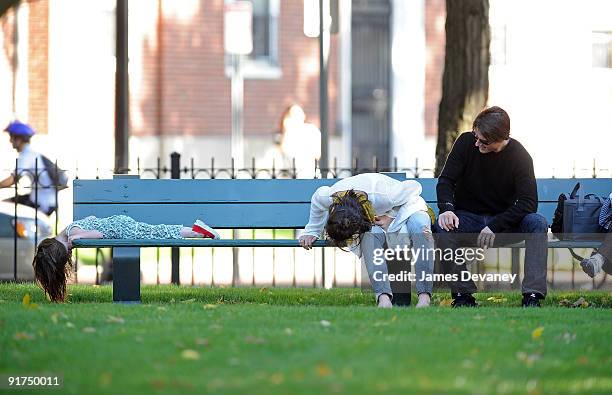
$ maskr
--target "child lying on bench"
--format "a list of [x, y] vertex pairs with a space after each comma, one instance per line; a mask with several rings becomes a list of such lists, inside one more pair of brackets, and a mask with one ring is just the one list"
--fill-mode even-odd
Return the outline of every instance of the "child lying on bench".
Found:
[[100, 218], [90, 216], [72, 223], [56, 237], [43, 239], [39, 244], [32, 263], [37, 283], [43, 290], [52, 302], [64, 302], [66, 294], [66, 283], [71, 271], [71, 261], [72, 241], [79, 239], [169, 239], [202, 238], [220, 239], [219, 234], [213, 229], [200, 220], [196, 220], [191, 228], [180, 225], [153, 225], [136, 221], [130, 217], [123, 215], [115, 215], [110, 217]]

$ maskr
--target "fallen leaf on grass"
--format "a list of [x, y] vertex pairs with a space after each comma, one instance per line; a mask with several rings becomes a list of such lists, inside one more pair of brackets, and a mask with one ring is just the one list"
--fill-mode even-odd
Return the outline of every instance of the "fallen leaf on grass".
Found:
[[452, 302], [452, 299], [450, 298], [446, 298], [442, 300], [441, 300], [438, 306], [447, 307], [451, 306]]
[[38, 305], [35, 303], [31, 302], [31, 298], [29, 293], [27, 293], [23, 296], [22, 301], [22, 306], [27, 309], [34, 309], [38, 308]]
[[532, 339], [536, 340], [540, 338], [542, 335], [544, 328], [545, 327], [540, 326], [533, 330], [531, 335], [532, 337]]
[[588, 358], [585, 356], [580, 356], [577, 360], [578, 364], [582, 365], [586, 365], [588, 362]]
[[110, 315], [108, 315], [107, 318], [106, 322], [111, 323], [125, 324], [125, 320], [121, 317]]
[[181, 356], [183, 359], [190, 360], [198, 360], [200, 357], [199, 351], [198, 353], [197, 351], [190, 349], [186, 349], [181, 352]]
[[82, 330], [82, 332], [87, 333], [92, 333], [96, 332], [96, 329], [92, 327], [84, 327]]
[[391, 322], [395, 322], [397, 319], [397, 315], [394, 315], [391, 320]]
[[582, 297], [580, 297], [577, 301], [572, 304], [572, 307], [576, 308], [580, 307], [581, 308], [585, 308], [589, 306], [589, 303]]
[[217, 305], [213, 304], [206, 304], [202, 307], [205, 309], [214, 309], [218, 307]]
[[104, 372], [100, 374], [99, 381], [101, 386], [106, 387], [110, 385], [112, 381], [112, 377], [111, 373], [108, 372]]
[[572, 304], [572, 302], [565, 298], [558, 302], [559, 306], [568, 307], [570, 307]]
[[493, 296], [486, 299], [489, 301], [491, 301], [495, 303], [502, 303], [507, 301], [507, 298], [499, 297], [495, 297]]
[[321, 363], [316, 366], [316, 372], [318, 376], [322, 377], [326, 377], [330, 375], [331, 374], [331, 370], [329, 366], [328, 365], [324, 363]]
[[23, 340], [30, 340], [34, 338], [34, 335], [29, 334], [25, 332], [18, 332], [14, 334], [14, 339], [18, 341]]

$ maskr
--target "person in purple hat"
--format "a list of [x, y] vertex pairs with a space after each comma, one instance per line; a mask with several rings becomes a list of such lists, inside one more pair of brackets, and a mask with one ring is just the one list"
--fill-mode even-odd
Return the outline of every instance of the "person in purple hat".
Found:
[[[19, 178], [24, 176], [30, 179], [32, 187], [30, 193], [16, 196], [6, 200], [29, 206], [38, 209], [48, 215], [54, 212], [57, 208], [56, 193], [49, 175], [45, 168], [41, 154], [31, 149], [30, 144], [30, 139], [36, 133], [28, 124], [17, 121], [13, 121], [3, 130], [9, 133], [11, 143], [13, 147], [19, 154], [17, 161], [16, 171], [0, 182], [0, 188], [5, 188], [13, 185], [18, 182]], [[38, 169], [37, 185], [35, 185], [35, 169]]]

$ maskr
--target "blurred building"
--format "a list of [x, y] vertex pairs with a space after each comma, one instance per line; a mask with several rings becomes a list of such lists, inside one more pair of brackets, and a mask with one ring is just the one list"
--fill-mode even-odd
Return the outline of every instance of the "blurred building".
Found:
[[[612, 145], [612, 32], [612, 3], [603, 0], [518, 2], [491, 0], [492, 60], [490, 71], [490, 103], [507, 108], [512, 118], [512, 134], [532, 151], [538, 176], [568, 175], [574, 165], [590, 174], [594, 157], [598, 167], [611, 169], [609, 150]], [[330, 158], [347, 167], [357, 157], [360, 167], [370, 167], [375, 156], [379, 166], [394, 165], [433, 167], [437, 122], [444, 58], [445, 0], [338, 0], [338, 34], [332, 34], [329, 83], [330, 105]], [[23, 0], [16, 12], [10, 11], [0, 19], [0, 123], [6, 123], [15, 115], [32, 123], [41, 134], [33, 141], [67, 166], [113, 168], [115, 35], [114, 30], [114, 0]], [[223, 7], [228, 0], [129, 0], [129, 16], [131, 167], [141, 157], [141, 166], [155, 166], [158, 155], [166, 165], [169, 152], [178, 151], [199, 166], [208, 166], [213, 156], [217, 167], [230, 165], [230, 63], [223, 46]], [[304, 35], [304, 1], [253, 0], [254, 51], [245, 62], [245, 159], [256, 158], [260, 167], [265, 153], [273, 144], [283, 110], [293, 103], [303, 106], [308, 121], [318, 126], [318, 40]], [[10, 167], [13, 156], [8, 143], [0, 145], [0, 168]]]

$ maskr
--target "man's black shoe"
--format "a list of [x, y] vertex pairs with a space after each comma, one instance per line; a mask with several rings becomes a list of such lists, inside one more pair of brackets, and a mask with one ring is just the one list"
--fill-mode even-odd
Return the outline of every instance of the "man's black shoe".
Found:
[[527, 294], [523, 294], [522, 305], [522, 307], [541, 307], [541, 305], [540, 300], [543, 299], [543, 296], [537, 293], [525, 293]]
[[477, 307], [478, 305], [475, 299], [472, 295], [473, 294], [465, 293], [456, 293], [458, 294], [453, 294], [453, 300], [451, 304], [452, 308], [463, 307]]

